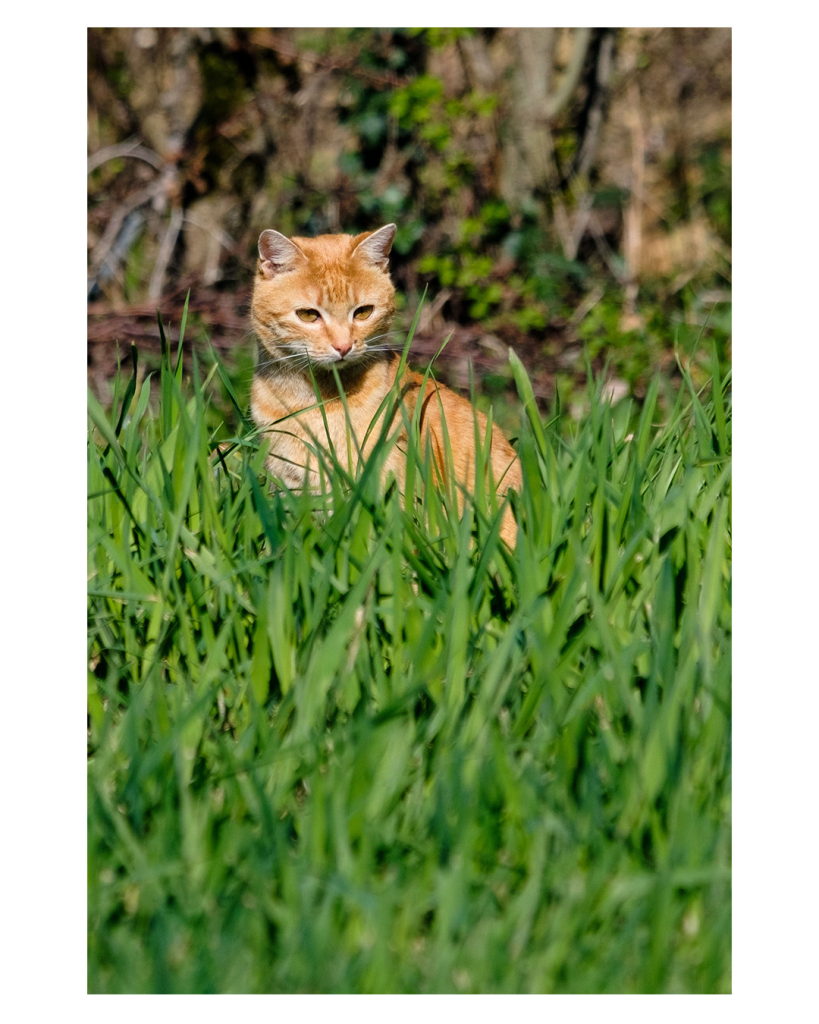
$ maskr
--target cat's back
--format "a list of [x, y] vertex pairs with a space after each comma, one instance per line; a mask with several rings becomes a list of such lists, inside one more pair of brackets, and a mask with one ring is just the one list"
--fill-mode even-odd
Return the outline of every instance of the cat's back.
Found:
[[[474, 407], [470, 402], [439, 382], [429, 378], [424, 385], [424, 375], [407, 369], [403, 377], [404, 402], [410, 415], [414, 414], [417, 403], [421, 403], [418, 419], [419, 431], [422, 439], [431, 443], [434, 456], [444, 480], [450, 463], [457, 480], [468, 487], [473, 487], [476, 470], [476, 446], [485, 444], [488, 421], [486, 415]], [[510, 488], [519, 489], [521, 484], [520, 464], [515, 451], [498, 426], [493, 424], [489, 445], [489, 453], [494, 481], [501, 494]], [[400, 360], [396, 355], [391, 372], [394, 379]]]

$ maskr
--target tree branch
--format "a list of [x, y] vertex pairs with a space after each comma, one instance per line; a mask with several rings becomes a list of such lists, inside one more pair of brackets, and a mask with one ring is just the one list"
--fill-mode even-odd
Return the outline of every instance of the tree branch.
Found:
[[173, 207], [167, 229], [163, 238], [151, 278], [148, 293], [149, 301], [156, 301], [160, 298], [164, 284], [165, 274], [176, 244], [183, 220], [183, 213], [180, 207]]
[[592, 34], [592, 28], [578, 28], [576, 32], [573, 50], [561, 83], [554, 95], [547, 98], [545, 106], [545, 115], [550, 120], [554, 119], [564, 108], [571, 98], [579, 82]]
[[129, 157], [142, 160], [148, 163], [157, 170], [161, 170], [163, 162], [158, 154], [142, 144], [135, 138], [122, 143], [109, 146], [102, 149], [88, 158], [87, 171], [89, 175], [101, 165], [111, 159]]

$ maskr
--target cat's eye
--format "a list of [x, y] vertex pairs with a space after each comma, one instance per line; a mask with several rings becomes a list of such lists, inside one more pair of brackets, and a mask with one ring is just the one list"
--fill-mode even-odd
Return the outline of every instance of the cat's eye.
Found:
[[359, 320], [366, 320], [372, 315], [374, 307], [373, 305], [364, 305], [355, 310], [354, 319]]
[[305, 308], [303, 309], [297, 309], [296, 312], [297, 316], [303, 321], [308, 322], [313, 322], [321, 318], [318, 310], [310, 308]]

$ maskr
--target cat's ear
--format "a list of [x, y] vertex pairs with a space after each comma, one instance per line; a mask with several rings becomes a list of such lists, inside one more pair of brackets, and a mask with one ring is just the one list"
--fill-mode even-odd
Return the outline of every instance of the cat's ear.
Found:
[[260, 261], [260, 270], [265, 278], [270, 279], [277, 274], [290, 270], [296, 269], [300, 260], [306, 259], [305, 255], [299, 247], [284, 235], [272, 229], [267, 229], [260, 235], [258, 245]]
[[353, 258], [359, 257], [370, 265], [385, 270], [388, 264], [388, 258], [397, 229], [393, 222], [368, 235], [363, 241], [358, 244], [353, 253]]

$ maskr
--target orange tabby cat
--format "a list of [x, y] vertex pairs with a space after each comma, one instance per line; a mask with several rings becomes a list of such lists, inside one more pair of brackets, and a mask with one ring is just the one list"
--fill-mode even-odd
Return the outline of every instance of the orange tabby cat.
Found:
[[[292, 488], [320, 489], [319, 461], [311, 451], [319, 444], [328, 449], [327, 436], [343, 466], [347, 464], [349, 447], [354, 471], [357, 454], [355, 442], [348, 443], [348, 422], [365, 457], [378, 440], [380, 423], [372, 425], [382, 401], [393, 385], [401, 358], [384, 343], [395, 314], [394, 289], [388, 270], [388, 257], [397, 226], [391, 223], [374, 232], [289, 239], [274, 230], [264, 230], [259, 239], [259, 261], [250, 315], [260, 343], [251, 397], [253, 419], [270, 438], [269, 469]], [[421, 435], [430, 446], [440, 480], [447, 482], [446, 434], [453, 456], [450, 465], [458, 484], [470, 492], [475, 480], [475, 416], [483, 439], [486, 434], [487, 418], [446, 387], [428, 379], [420, 413]], [[493, 478], [499, 495], [521, 486], [520, 464], [512, 447], [494, 425], [490, 451]], [[405, 408], [410, 418], [421, 395], [423, 376], [406, 369], [401, 380]], [[400, 487], [404, 480], [404, 456], [399, 445], [392, 446], [384, 470], [394, 472]], [[517, 529], [511, 510], [506, 509], [500, 535], [513, 546]], [[336, 367], [346, 395], [347, 414], [339, 397], [332, 367]], [[316, 384], [323, 400], [323, 414], [316, 401]]]

